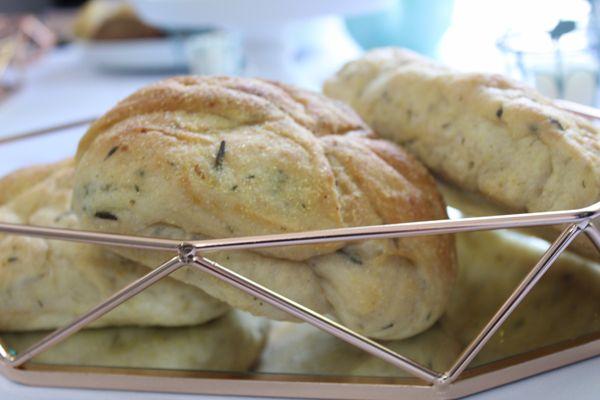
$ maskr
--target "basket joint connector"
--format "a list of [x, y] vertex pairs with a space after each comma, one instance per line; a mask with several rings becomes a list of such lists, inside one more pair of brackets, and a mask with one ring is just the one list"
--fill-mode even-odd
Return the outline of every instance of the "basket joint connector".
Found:
[[178, 256], [181, 262], [185, 264], [191, 264], [197, 259], [197, 255], [198, 247], [191, 243], [187, 243], [183, 242], [178, 247]]

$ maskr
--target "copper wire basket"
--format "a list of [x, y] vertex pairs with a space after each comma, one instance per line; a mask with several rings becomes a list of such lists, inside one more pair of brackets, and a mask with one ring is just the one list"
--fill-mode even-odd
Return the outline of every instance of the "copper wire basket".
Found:
[[[600, 230], [594, 221], [600, 214], [600, 202], [585, 208], [572, 210], [377, 225], [260, 236], [188, 241], [63, 229], [37, 226], [0, 223], [0, 233], [159, 251], [173, 254], [171, 259], [133, 282], [66, 326], [56, 330], [21, 353], [15, 354], [0, 340], [0, 372], [12, 380], [30, 385], [236, 395], [358, 399], [439, 398], [454, 398], [473, 393], [581, 360], [600, 355], [600, 332], [464, 371], [469, 364], [571, 242], [580, 235], [586, 234], [600, 252]], [[462, 232], [543, 226], [564, 225], [562, 232], [549, 247], [484, 327], [468, 345], [447, 372], [438, 373], [388, 348], [209, 259], [211, 252], [349, 241], [445, 234]], [[255, 373], [244, 374], [197, 371], [178, 371], [47, 365], [28, 363], [35, 356], [64, 340], [121, 304], [184, 266], [190, 266], [209, 274], [409, 373], [415, 378], [398, 380], [380, 378], [336, 377], [261, 374]], [[53, 127], [0, 138], [0, 145], [88, 124], [92, 118]], [[561, 107], [589, 118], [600, 119], [600, 110], [562, 101]]]

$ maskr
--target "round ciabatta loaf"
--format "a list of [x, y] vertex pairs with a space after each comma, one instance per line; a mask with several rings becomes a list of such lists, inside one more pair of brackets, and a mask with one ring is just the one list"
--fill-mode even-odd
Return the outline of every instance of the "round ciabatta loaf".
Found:
[[[254, 79], [206, 77], [180, 77], [165, 80], [134, 93], [93, 124], [78, 146], [74, 207], [85, 227], [95, 230], [183, 239], [198, 238], [218, 238], [446, 218], [444, 204], [429, 173], [416, 160], [391, 143], [374, 139], [368, 127], [348, 108], [323, 96], [280, 84]], [[455, 256], [452, 238], [441, 236], [212, 253], [208, 257], [319, 312], [329, 313], [345, 324], [371, 337], [390, 339], [409, 337], [431, 326], [442, 313], [455, 275]], [[254, 314], [289, 320], [290, 316], [197, 270], [185, 269], [172, 276], [199, 287], [217, 298]], [[121, 254], [153, 268], [168, 255], [144, 251], [114, 249]]]

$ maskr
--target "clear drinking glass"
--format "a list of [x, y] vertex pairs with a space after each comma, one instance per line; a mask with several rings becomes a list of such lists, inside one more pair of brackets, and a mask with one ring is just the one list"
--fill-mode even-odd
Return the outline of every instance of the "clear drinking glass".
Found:
[[584, 30], [575, 30], [554, 40], [548, 32], [532, 32], [510, 33], [502, 37], [498, 42], [498, 46], [506, 56], [508, 73], [512, 77], [525, 82], [536, 88], [543, 94], [552, 98], [558, 98], [572, 101], [587, 105], [597, 105], [599, 66], [596, 44], [592, 42]]

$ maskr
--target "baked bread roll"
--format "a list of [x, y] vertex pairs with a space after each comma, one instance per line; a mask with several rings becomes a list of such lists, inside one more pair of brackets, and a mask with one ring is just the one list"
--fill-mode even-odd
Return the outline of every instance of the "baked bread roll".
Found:
[[[73, 206], [85, 229], [181, 239], [218, 238], [446, 218], [445, 206], [429, 173], [414, 159], [393, 144], [375, 139], [367, 126], [347, 107], [316, 94], [276, 83], [253, 79], [214, 77], [178, 77], [159, 82], [134, 93], [93, 124], [79, 143]], [[442, 313], [455, 275], [455, 258], [452, 238], [441, 236], [213, 253], [208, 257], [319, 312], [329, 313], [350, 327], [372, 337], [390, 339], [409, 337], [431, 326]], [[198, 287], [233, 306], [274, 319], [290, 319], [288, 315], [204, 273], [190, 269], [176, 272], [173, 277]], [[153, 268], [164, 260], [165, 254], [114, 248], [117, 253]]]
[[[600, 265], [565, 252], [553, 265], [484, 347], [472, 364], [477, 365], [518, 354], [562, 341], [582, 337], [600, 330], [600, 317], [598, 306], [600, 302]], [[457, 234], [457, 247], [459, 262], [459, 276], [446, 312], [440, 321], [442, 328], [466, 346], [484, 326], [541, 257], [547, 245], [539, 239], [510, 231], [492, 231], [484, 232]]]
[[[462, 351], [489, 320], [543, 253], [544, 243], [539, 239], [512, 232], [495, 231], [457, 234], [459, 276], [446, 312], [435, 326], [425, 332], [406, 340], [383, 342], [385, 346], [436, 371], [445, 371], [455, 362]], [[600, 265], [565, 253], [538, 283], [473, 361], [473, 366], [505, 358], [555, 343], [588, 335], [600, 330], [600, 315], [597, 308], [600, 303]], [[261, 372], [366, 376], [409, 376], [401, 370], [314, 327], [304, 324], [297, 325], [275, 324], [259, 366]]]
[[[23, 236], [0, 235], [0, 331], [19, 331], [49, 329], [61, 327], [70, 322], [133, 281], [148, 272], [147, 268], [109, 252], [99, 246]], [[75, 229], [79, 228], [77, 217], [70, 209], [74, 169], [72, 159], [57, 164], [23, 169], [0, 180], [0, 192], [5, 203], [0, 203], [0, 221]], [[226, 312], [226, 305], [212, 298], [197, 288], [167, 277], [155, 284], [98, 320], [92, 326], [151, 325], [168, 326], [193, 325], [208, 321]]]
[[[258, 371], [268, 373], [379, 377], [407, 377], [411, 375], [396, 367], [308, 324], [277, 323], [273, 327], [259, 365]], [[382, 342], [387, 347], [435, 371], [442, 372], [448, 369], [458, 357], [462, 348], [459, 342], [436, 325], [427, 331], [408, 339]]]
[[[165, 369], [175, 369], [225, 371], [246, 371], [255, 365], [263, 349], [268, 328], [268, 321], [236, 311], [231, 311], [224, 316], [200, 326], [169, 328], [144, 328], [134, 327], [97, 329], [80, 331], [73, 336], [35, 357], [31, 362], [48, 364]], [[19, 353], [43, 338], [48, 333], [37, 332], [2, 334], [6, 344]]]
[[[513, 212], [531, 212], [582, 208], [600, 201], [600, 133], [590, 122], [561, 109], [535, 91], [499, 75], [458, 73], [406, 50], [388, 48], [373, 51], [348, 64], [325, 84], [324, 93], [351, 105], [379, 135], [404, 146], [436, 174], [462, 189], [478, 193]], [[582, 236], [574, 244], [576, 250], [588, 256], [598, 257], [597, 251], [586, 237]]]
[[136, 39], [153, 38], [167, 36], [164, 32], [143, 22], [137, 15], [134, 8], [125, 1], [121, 0], [89, 0], [81, 9], [78, 13], [73, 25], [73, 31], [74, 35], [81, 39], [102, 41]]

